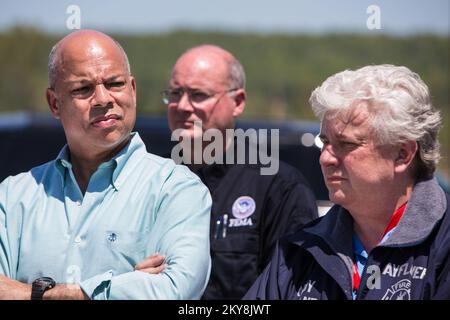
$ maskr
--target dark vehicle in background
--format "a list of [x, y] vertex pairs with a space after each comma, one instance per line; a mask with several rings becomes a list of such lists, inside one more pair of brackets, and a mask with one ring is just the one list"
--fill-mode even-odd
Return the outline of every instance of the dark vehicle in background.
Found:
[[[59, 151], [66, 142], [64, 133], [59, 121], [47, 114], [16, 113], [0, 115], [0, 182], [8, 176], [29, 170], [34, 167], [56, 158]], [[239, 121], [236, 126], [245, 131], [250, 128], [257, 129], [279, 129], [279, 155], [280, 159], [299, 169], [309, 182], [316, 196], [321, 214], [325, 213], [330, 205], [327, 190], [321, 172], [319, 164], [320, 149], [315, 145], [315, 138], [319, 131], [319, 123], [309, 122]], [[149, 152], [166, 157], [170, 156], [172, 148], [177, 142], [171, 140], [171, 134], [165, 117], [138, 116], [135, 127], [145, 143]]]

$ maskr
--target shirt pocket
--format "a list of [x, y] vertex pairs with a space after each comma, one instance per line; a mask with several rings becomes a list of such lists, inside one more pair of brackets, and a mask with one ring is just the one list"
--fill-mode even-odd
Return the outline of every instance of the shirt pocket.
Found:
[[226, 237], [218, 239], [213, 239], [211, 244], [212, 268], [209, 286], [209, 290], [223, 293], [226, 292], [229, 297], [235, 299], [240, 299], [246, 292], [255, 280], [259, 271], [258, 263], [259, 249], [259, 237], [257, 233], [252, 230], [241, 230], [227, 233]]
[[149, 237], [147, 232], [142, 232], [118, 230], [106, 230], [99, 233], [100, 238], [97, 242], [101, 250], [98, 257], [93, 257], [93, 259], [101, 259], [101, 263], [105, 263], [109, 266], [105, 269], [112, 269], [118, 271], [119, 273], [133, 271], [136, 264], [143, 260], [146, 256], [146, 245]]
[[254, 254], [258, 254], [259, 250], [259, 237], [257, 233], [252, 230], [246, 230], [244, 233], [243, 231], [237, 232], [229, 233], [226, 237], [217, 239], [212, 239], [211, 247], [213, 251], [218, 252], [241, 253]]

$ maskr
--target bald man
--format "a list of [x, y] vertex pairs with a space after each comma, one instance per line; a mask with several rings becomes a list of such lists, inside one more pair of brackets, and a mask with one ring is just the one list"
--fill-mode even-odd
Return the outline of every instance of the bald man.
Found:
[[[208, 299], [240, 299], [246, 292], [266, 265], [277, 240], [282, 235], [296, 230], [306, 223], [317, 217], [317, 209], [313, 193], [303, 177], [297, 170], [281, 162], [278, 172], [270, 175], [261, 175], [261, 164], [250, 164], [247, 158], [245, 164], [238, 164], [236, 148], [243, 147], [235, 145], [233, 136], [226, 135], [226, 131], [235, 128], [235, 120], [243, 113], [246, 101], [245, 76], [242, 65], [231, 53], [219, 47], [211, 45], [203, 45], [189, 50], [180, 57], [173, 68], [168, 88], [164, 93], [164, 100], [168, 108], [168, 119], [171, 130], [177, 133], [182, 140], [202, 140], [202, 153], [211, 143], [200, 136], [211, 129], [217, 130], [222, 134], [224, 155], [227, 164], [221, 164], [219, 160], [212, 164], [205, 161], [190, 161], [189, 167], [198, 175], [211, 192], [213, 200], [210, 237], [211, 245], [212, 268], [211, 277], [203, 298]], [[195, 158], [195, 143], [190, 143], [191, 150], [183, 149], [183, 156], [186, 152]], [[234, 157], [228, 157], [232, 152]]]
[[[52, 115], [61, 121], [68, 142], [55, 160], [3, 181], [0, 186], [0, 299], [199, 299], [204, 290], [210, 273], [209, 240], [210, 194], [199, 178], [183, 166], [175, 165], [173, 161], [149, 154], [137, 132], [132, 132], [136, 116], [136, 81], [131, 75], [127, 57], [120, 45], [107, 35], [91, 30], [84, 30], [69, 34], [52, 48], [49, 61], [49, 87], [47, 91], [47, 99]], [[148, 256], [147, 262], [138, 264]]]

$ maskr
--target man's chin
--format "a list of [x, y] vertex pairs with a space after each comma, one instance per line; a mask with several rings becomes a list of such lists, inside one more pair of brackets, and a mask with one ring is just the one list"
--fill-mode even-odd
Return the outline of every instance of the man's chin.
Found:
[[194, 130], [194, 128], [180, 128], [176, 130], [179, 132], [179, 136], [184, 139], [192, 140], [197, 139], [202, 139], [202, 131], [198, 129]]
[[346, 201], [346, 195], [340, 190], [329, 190], [329, 199], [334, 203], [342, 206]]
[[104, 135], [103, 137], [99, 137], [97, 141], [99, 144], [103, 144], [104, 146], [108, 146], [112, 148], [115, 148], [119, 146], [124, 145], [128, 142], [131, 137], [131, 131], [124, 132], [120, 132], [114, 131], [113, 132], [109, 132]]

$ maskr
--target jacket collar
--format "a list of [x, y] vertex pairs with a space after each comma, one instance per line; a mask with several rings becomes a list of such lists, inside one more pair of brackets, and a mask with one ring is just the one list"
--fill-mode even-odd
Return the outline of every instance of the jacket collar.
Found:
[[[421, 181], [416, 183], [402, 218], [399, 222], [391, 237], [382, 244], [384, 246], [410, 246], [415, 245], [425, 240], [432, 231], [435, 226], [442, 218], [447, 208], [447, 203], [445, 193], [435, 179]], [[317, 222], [305, 227], [302, 231], [319, 237], [325, 241], [335, 252], [352, 253], [351, 248], [351, 236], [353, 232], [353, 219], [347, 210], [338, 205], [334, 205], [326, 215]], [[292, 237], [292, 242], [302, 246], [305, 238], [300, 236]]]
[[447, 203], [445, 193], [438, 184], [436, 179], [430, 179], [416, 183], [403, 215], [392, 235], [381, 246], [411, 246], [416, 245], [424, 241], [430, 234], [433, 230], [435, 226], [442, 218], [447, 208]]
[[[351, 277], [353, 265], [352, 234], [353, 219], [347, 211], [341, 207], [336, 205], [323, 217], [316, 220], [308, 225], [299, 232], [289, 237], [288, 241], [303, 248], [311, 254], [319, 265], [336, 281], [343, 291], [347, 298], [351, 299]], [[347, 269], [347, 273], [342, 271]], [[326, 245], [320, 244], [325, 243]]]
[[325, 243], [337, 253], [342, 253], [351, 256], [353, 252], [351, 246], [352, 242], [353, 224], [353, 219], [346, 209], [336, 205], [316, 224], [308, 226], [303, 229], [304, 232], [321, 238]]
[[[229, 147], [233, 149], [230, 155], [230, 150], [226, 150], [222, 155], [222, 162], [218, 163], [216, 162], [202, 167], [197, 171], [202, 180], [207, 179], [212, 180], [208, 182], [213, 182], [225, 176], [229, 169], [233, 167], [237, 164], [243, 164], [238, 161], [237, 155], [238, 153], [237, 137], [234, 137], [233, 144]], [[245, 141], [245, 146], [244, 153], [245, 151], [245, 156], [248, 157], [249, 145], [248, 141]], [[244, 165], [249, 163], [249, 160], [246, 158]], [[227, 163], [227, 159], [229, 156], [228, 162], [232, 161], [231, 163]]]

